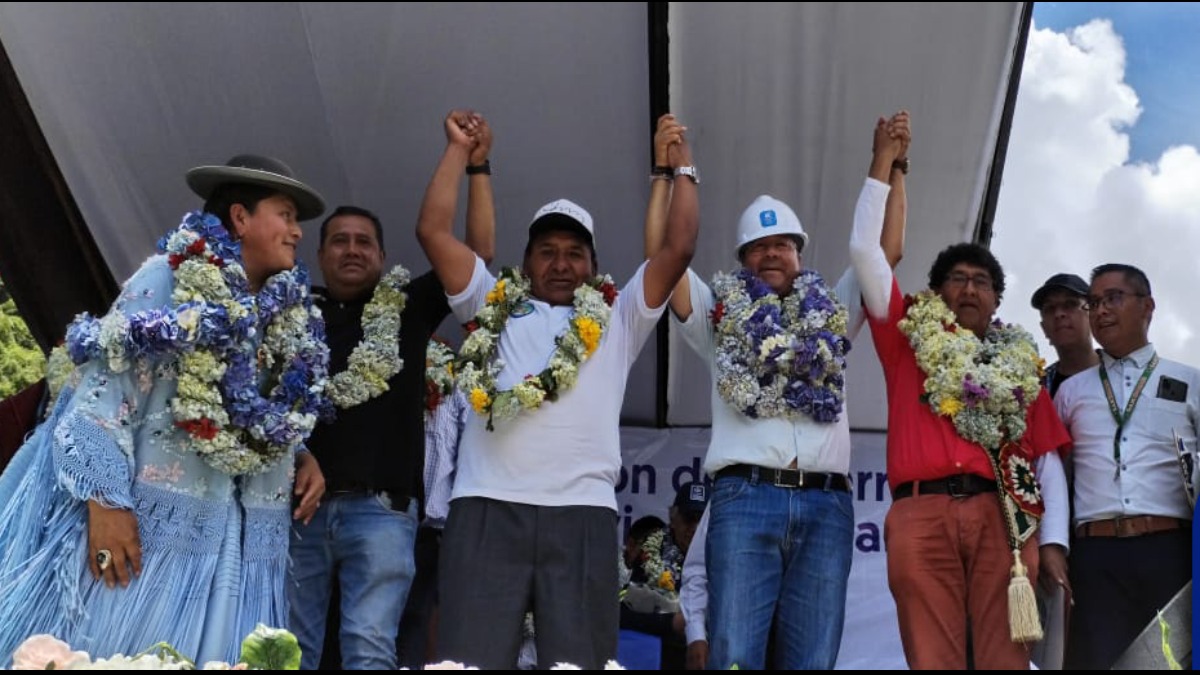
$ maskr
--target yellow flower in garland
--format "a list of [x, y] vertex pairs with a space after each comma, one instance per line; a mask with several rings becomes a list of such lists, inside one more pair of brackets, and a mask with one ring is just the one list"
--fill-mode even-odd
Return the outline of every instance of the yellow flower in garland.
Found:
[[502, 278], [497, 281], [493, 289], [486, 294], [486, 302], [489, 304], [496, 304], [502, 302], [506, 299], [506, 280]]
[[953, 398], [943, 398], [938, 406], [938, 413], [943, 416], [952, 417], [960, 412], [963, 407], [962, 403], [957, 399]]
[[494, 420], [512, 419], [523, 411], [537, 410], [546, 402], [553, 402], [576, 383], [580, 367], [598, 348], [609, 321], [618, 292], [609, 276], [598, 276], [575, 289], [572, 308], [574, 316], [566, 331], [555, 340], [555, 348], [546, 367], [541, 373], [527, 374], [509, 390], [498, 390], [497, 379], [505, 365], [498, 358], [500, 339], [514, 310], [528, 306], [531, 292], [529, 279], [516, 267], [504, 269], [474, 319], [465, 324], [468, 334], [463, 343], [455, 369], [458, 387], [467, 394], [476, 413], [486, 418], [488, 431], [494, 431]]
[[1020, 439], [1026, 430], [1025, 412], [1040, 393], [1040, 358], [1030, 335], [1019, 326], [993, 322], [983, 339], [958, 324], [955, 316], [939, 295], [928, 289], [914, 297], [898, 327], [913, 348], [917, 365], [925, 375], [924, 396], [934, 413], [951, 419], [957, 432], [965, 439], [977, 443], [990, 450], [998, 450], [1006, 440]]
[[664, 570], [661, 574], [658, 580], [658, 586], [668, 591], [674, 592], [676, 590], [674, 582], [670, 571]]
[[484, 414], [491, 403], [491, 398], [483, 388], [475, 388], [470, 391], [469, 397], [471, 405], [477, 414]]
[[592, 355], [598, 347], [602, 331], [601, 327], [593, 320], [587, 317], [580, 317], [575, 319], [575, 325], [578, 333], [585, 346], [587, 356]]

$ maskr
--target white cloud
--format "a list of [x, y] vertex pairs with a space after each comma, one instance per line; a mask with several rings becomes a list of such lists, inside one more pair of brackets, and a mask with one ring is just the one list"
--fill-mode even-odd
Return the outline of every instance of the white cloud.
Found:
[[1009, 278], [1000, 317], [1023, 324], [1037, 335], [1044, 357], [1054, 362], [1054, 354], [1040, 333], [1037, 313], [1028, 305], [1031, 294], [1049, 276], [1063, 270], [1087, 278], [1094, 266], [1112, 261], [1137, 265], [1150, 276], [1157, 307], [1149, 336], [1163, 356], [1195, 365], [1200, 363], [1200, 186], [1200, 151], [1186, 144], [1170, 148], [1152, 163], [1129, 163], [1129, 128], [1137, 123], [1141, 110], [1137, 94], [1125, 80], [1125, 47], [1108, 20], [1096, 20], [1063, 33], [1032, 27], [1014, 118], [992, 246]]

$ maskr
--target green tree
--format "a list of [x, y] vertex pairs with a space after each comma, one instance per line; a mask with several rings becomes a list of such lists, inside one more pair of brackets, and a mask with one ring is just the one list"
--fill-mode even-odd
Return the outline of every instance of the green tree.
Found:
[[42, 378], [45, 372], [45, 357], [32, 336], [3, 284], [0, 279], [0, 399], [6, 398]]

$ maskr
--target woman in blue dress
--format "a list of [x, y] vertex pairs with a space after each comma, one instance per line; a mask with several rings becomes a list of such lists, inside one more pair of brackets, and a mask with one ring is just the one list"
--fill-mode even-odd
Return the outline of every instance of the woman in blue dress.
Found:
[[0, 664], [8, 664], [15, 648], [31, 634], [50, 633], [97, 657], [136, 653], [162, 640], [198, 661], [235, 661], [241, 639], [259, 623], [286, 628], [286, 579], [290, 518], [309, 519], [325, 488], [320, 468], [303, 446], [320, 410], [328, 359], [319, 314], [311, 307], [306, 274], [296, 263], [296, 247], [302, 235], [298, 222], [318, 217], [325, 207], [319, 193], [294, 178], [286, 164], [267, 158], [243, 154], [223, 166], [199, 167], [188, 172], [188, 185], [205, 200], [204, 211], [191, 213], [159, 243], [159, 250], [127, 281], [110, 312], [100, 319], [81, 314], [68, 330], [67, 350], [78, 365], [47, 420], [27, 441], [0, 479]]

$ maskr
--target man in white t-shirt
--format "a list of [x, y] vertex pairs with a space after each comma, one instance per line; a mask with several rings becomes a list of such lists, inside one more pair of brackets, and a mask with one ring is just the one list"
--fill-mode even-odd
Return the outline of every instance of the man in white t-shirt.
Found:
[[[476, 255], [453, 235], [454, 211], [475, 128], [470, 114], [455, 111], [446, 118], [447, 147], [424, 197], [417, 236], [442, 282], [455, 315], [471, 329], [461, 352], [471, 363], [459, 369], [460, 383], [475, 410], [464, 432], [441, 560], [439, 657], [483, 668], [512, 668], [516, 665], [524, 613], [534, 611], [539, 662], [566, 662], [597, 669], [616, 654], [618, 627], [615, 485], [620, 467], [619, 416], [628, 372], [663, 311], [671, 290], [691, 260], [698, 228], [698, 200], [694, 181], [685, 181], [672, 204], [664, 248], [641, 266], [621, 292], [598, 282], [592, 217], [581, 207], [563, 198], [543, 206], [531, 223], [521, 276], [494, 277]], [[671, 152], [672, 165], [681, 175], [695, 177], [686, 142]]]

